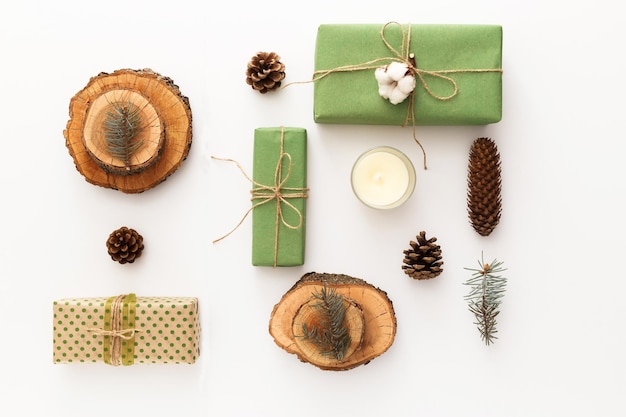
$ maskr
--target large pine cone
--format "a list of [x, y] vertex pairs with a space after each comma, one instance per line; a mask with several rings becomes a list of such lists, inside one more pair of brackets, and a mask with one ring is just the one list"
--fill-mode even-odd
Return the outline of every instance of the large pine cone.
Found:
[[140, 257], [144, 248], [143, 241], [143, 237], [135, 230], [124, 226], [112, 232], [106, 242], [108, 253], [114, 261], [121, 263], [119, 264], [133, 263], [136, 259]]
[[502, 205], [501, 198], [501, 179], [500, 156], [494, 141], [489, 138], [482, 137], [475, 140], [470, 149], [468, 175], [468, 194], [467, 198], [469, 219], [472, 226], [481, 236], [488, 236], [494, 229], [500, 221]]
[[285, 65], [280, 60], [280, 56], [273, 52], [258, 52], [247, 65], [246, 76], [246, 81], [253, 89], [258, 91], [263, 94], [276, 89], [281, 86], [281, 82], [285, 77]]
[[439, 245], [435, 243], [437, 239], [436, 237], [426, 238], [426, 233], [421, 231], [414, 241], [410, 241], [410, 249], [404, 250], [403, 252], [405, 256], [403, 262], [402, 268], [404, 272], [412, 278], [420, 280], [436, 278], [443, 270], [442, 252]]

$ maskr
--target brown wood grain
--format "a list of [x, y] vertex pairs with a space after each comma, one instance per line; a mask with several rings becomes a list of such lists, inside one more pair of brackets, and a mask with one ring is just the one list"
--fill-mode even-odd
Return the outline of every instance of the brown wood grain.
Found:
[[[324, 370], [347, 370], [366, 363], [386, 352], [392, 346], [396, 332], [396, 318], [392, 303], [385, 292], [360, 279], [341, 274], [329, 274], [312, 272], [304, 275], [281, 299], [274, 307], [270, 317], [269, 331], [278, 346], [288, 352], [296, 355], [301, 361], [310, 363]], [[327, 288], [333, 288], [336, 292], [360, 307], [362, 311], [364, 327], [360, 346], [342, 361], [331, 360], [327, 357], [321, 360], [318, 354], [309, 348], [302, 349], [303, 343], [294, 336], [294, 322], [301, 319], [298, 317], [303, 305], [310, 303], [312, 293], [321, 291], [325, 284]]]
[[[91, 78], [88, 84], [71, 99], [69, 110], [70, 118], [64, 131], [67, 149], [74, 160], [76, 168], [89, 183], [107, 188], [115, 189], [127, 193], [139, 193], [150, 189], [164, 181], [167, 177], [177, 170], [188, 155], [192, 141], [192, 115], [188, 98], [182, 95], [179, 89], [172, 80], [148, 69], [138, 70], [122, 69], [111, 73], [101, 73]], [[144, 105], [143, 117], [152, 120], [158, 119], [158, 123], [146, 133], [149, 139], [145, 149], [139, 152], [136, 169], [132, 173], [117, 171], [119, 163], [107, 159], [97, 138], [97, 133], [101, 119], [102, 108], [107, 99], [125, 91]]]

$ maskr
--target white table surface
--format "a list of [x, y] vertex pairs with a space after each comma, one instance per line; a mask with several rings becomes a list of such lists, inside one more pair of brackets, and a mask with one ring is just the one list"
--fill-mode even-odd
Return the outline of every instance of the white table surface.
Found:
[[[2, 98], [0, 102], [3, 147], [0, 258], [2, 332], [0, 338], [0, 409], [3, 415], [96, 416], [124, 415], [255, 416], [328, 416], [623, 416], [626, 373], [623, 296], [626, 286], [621, 265], [624, 250], [623, 77], [624, 18], [616, 2], [573, 3], [564, 1], [314, 2], [226, 2], [215, 7], [189, 1], [82, 2], [26, 0], [5, 5], [0, 16]], [[353, 162], [366, 148], [385, 144], [399, 148], [418, 163], [422, 155], [406, 128], [377, 126], [315, 125], [312, 116], [312, 85], [297, 85], [263, 97], [245, 84], [245, 66], [254, 53], [267, 49], [281, 54], [289, 83], [311, 77], [316, 30], [320, 23], [382, 23], [393, 20], [408, 23], [490, 23], [503, 25], [503, 120], [498, 124], [470, 127], [419, 127], [416, 131], [428, 154], [429, 170], [417, 170], [417, 191], [403, 207], [387, 212], [367, 208], [352, 195], [348, 177]], [[173, 79], [190, 101], [193, 114], [193, 145], [182, 167], [159, 186], [136, 196], [88, 184], [75, 168], [63, 138], [70, 98], [87, 84], [90, 77], [122, 68], [150, 68]], [[203, 329], [201, 358], [194, 366], [157, 366], [53, 365], [51, 303], [56, 298], [112, 295], [125, 292], [147, 295], [199, 296]], [[272, 308], [301, 275], [309, 271], [343, 273], [361, 278], [387, 292], [397, 315], [397, 336], [390, 350], [367, 365], [344, 372], [323, 371], [276, 347], [267, 329]], [[249, 206], [249, 184], [233, 167], [210, 159], [211, 155], [236, 159], [251, 170], [253, 128], [284, 125], [303, 127], [308, 131], [309, 188], [305, 265], [277, 269], [251, 266], [251, 220], [217, 245], [211, 242], [234, 226]], [[503, 218], [491, 237], [481, 238], [470, 228], [466, 212], [467, 153], [471, 142], [480, 135], [494, 138], [501, 153], [503, 176]], [[498, 322], [499, 340], [487, 348], [481, 341], [465, 302], [467, 267], [474, 267], [481, 254], [504, 261], [509, 281]], [[444, 273], [434, 281], [414, 281], [401, 272], [402, 252], [420, 230], [437, 237], [444, 253]], [[134, 265], [117, 265], [106, 254], [107, 234], [124, 224], [144, 235], [146, 249]]]

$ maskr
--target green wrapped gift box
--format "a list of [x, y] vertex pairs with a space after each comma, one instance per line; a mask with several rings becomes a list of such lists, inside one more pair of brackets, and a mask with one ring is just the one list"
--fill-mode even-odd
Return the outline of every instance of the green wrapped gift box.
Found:
[[[502, 116], [502, 27], [497, 25], [422, 24], [404, 25], [393, 22], [386, 24], [326, 24], [319, 26], [316, 41], [314, 87], [314, 119], [316, 123], [339, 124], [416, 125], [483, 125], [500, 121]], [[401, 103], [394, 105], [380, 95], [374, 67], [384, 66], [393, 61], [409, 62], [409, 52], [414, 54], [416, 68], [421, 71], [423, 82], [416, 76], [416, 86], [412, 95]]]
[[254, 185], [252, 191], [253, 210], [252, 215], [252, 264], [256, 266], [295, 266], [304, 264], [305, 245], [307, 184], [307, 133], [304, 128], [290, 127], [269, 127], [255, 129], [254, 136], [253, 177]]

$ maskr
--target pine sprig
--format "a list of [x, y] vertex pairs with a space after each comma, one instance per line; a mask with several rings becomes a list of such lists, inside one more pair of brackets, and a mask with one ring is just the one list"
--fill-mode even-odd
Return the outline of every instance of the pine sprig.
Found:
[[104, 135], [109, 153], [115, 158], [125, 162], [126, 166], [130, 165], [130, 160], [132, 156], [143, 144], [143, 140], [137, 139], [137, 134], [142, 130], [141, 123], [141, 109], [129, 101], [128, 103], [122, 103], [116, 102], [112, 103], [112, 109], [107, 112], [103, 125]]
[[488, 345], [496, 339], [496, 318], [500, 312], [499, 307], [505, 292], [507, 282], [507, 278], [499, 274], [507, 269], [502, 267], [503, 263], [495, 259], [489, 264], [485, 263], [482, 259], [479, 262], [479, 269], [465, 268], [467, 270], [474, 271], [471, 277], [464, 284], [471, 286], [470, 293], [464, 297], [468, 303], [470, 312], [474, 314], [476, 321], [473, 323], [476, 324], [481, 335], [482, 340]]
[[315, 291], [313, 295], [319, 302], [315, 304], [315, 308], [320, 312], [319, 327], [314, 325], [309, 328], [306, 323], [302, 323], [303, 338], [310, 340], [319, 347], [321, 355], [330, 356], [338, 360], [343, 360], [346, 352], [352, 342], [348, 328], [345, 322], [346, 308], [344, 304], [344, 297], [336, 292], [333, 288], [328, 291], [325, 284], [320, 292]]

